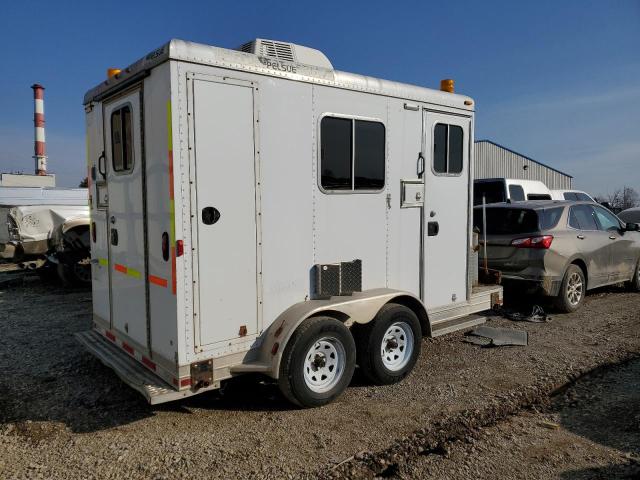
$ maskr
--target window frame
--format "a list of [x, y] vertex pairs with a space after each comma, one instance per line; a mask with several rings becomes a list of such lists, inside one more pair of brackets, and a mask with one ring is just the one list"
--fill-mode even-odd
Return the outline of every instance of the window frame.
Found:
[[[116, 175], [128, 175], [133, 172], [135, 165], [135, 140], [134, 127], [135, 123], [134, 118], [134, 109], [131, 102], [123, 102], [125, 103], [119, 104], [112, 109], [109, 116], [109, 126], [110, 138], [109, 138], [111, 149], [111, 172]], [[131, 117], [131, 163], [129, 168], [118, 170], [115, 168], [114, 161], [113, 124], [113, 117], [115, 113], [123, 110], [128, 107]]]
[[[378, 194], [384, 192], [387, 187], [388, 144], [386, 123], [380, 118], [355, 115], [350, 115], [331, 112], [325, 112], [318, 117], [317, 132], [317, 170], [316, 175], [318, 188], [323, 194], [332, 195], [371, 194]], [[322, 182], [322, 120], [326, 117], [334, 117], [334, 118], [351, 120], [352, 136], [351, 161], [351, 189], [327, 189], [323, 187]], [[382, 189], [355, 189], [355, 155], [356, 151], [355, 120], [379, 123], [383, 126], [384, 132], [384, 176]]]
[[[439, 121], [435, 121], [432, 126], [431, 131], [431, 158], [430, 167], [433, 175], [443, 177], [461, 177], [464, 170], [464, 151], [465, 139], [468, 135], [464, 126], [453, 123], [447, 123]], [[449, 149], [450, 129], [452, 126], [460, 128], [462, 131], [462, 167], [459, 173], [451, 173], [448, 171], [449, 167], [449, 159], [450, 147]], [[446, 160], [447, 172], [438, 172], [434, 169], [435, 151], [435, 130], [437, 125], [447, 125], [447, 155]]]

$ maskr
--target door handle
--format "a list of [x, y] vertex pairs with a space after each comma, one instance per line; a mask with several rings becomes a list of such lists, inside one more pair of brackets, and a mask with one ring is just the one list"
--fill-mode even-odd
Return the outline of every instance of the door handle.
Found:
[[581, 240], [584, 240], [585, 238], [585, 236], [583, 235], [577, 235], [577, 238]]
[[427, 225], [427, 235], [430, 236], [437, 236], [439, 233], [439, 223], [436, 221], [429, 221]]
[[419, 152], [417, 163], [417, 177], [421, 179], [425, 169], [425, 159], [422, 153], [423, 152]]
[[112, 245], [117, 246], [118, 244], [118, 233], [117, 229], [113, 228], [112, 228], [110, 232], [110, 241]]
[[98, 160], [98, 170], [101, 175], [105, 180], [106, 178], [106, 171], [105, 156], [105, 152], [103, 151], [99, 157]]

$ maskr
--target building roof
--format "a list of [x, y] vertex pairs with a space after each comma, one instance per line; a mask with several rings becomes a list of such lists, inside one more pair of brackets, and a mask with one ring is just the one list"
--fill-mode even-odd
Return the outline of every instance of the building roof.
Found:
[[287, 78], [287, 79], [382, 95], [455, 108], [470, 112], [474, 112], [474, 102], [470, 97], [417, 86], [350, 73], [343, 72], [328, 68], [289, 61], [285, 61], [250, 53], [173, 39], [121, 71], [122, 72], [106, 80], [87, 92], [84, 97], [84, 104], [100, 100], [108, 95], [111, 90], [131, 84], [145, 77], [150, 69], [170, 59], [191, 63], [209, 65], [234, 70], [240, 70], [262, 75]]
[[509, 152], [524, 158], [525, 159], [532, 162], [554, 171], [563, 175], [570, 178], [573, 178], [573, 176], [559, 170], [546, 164], [531, 158], [523, 154], [506, 147], [495, 142], [487, 139], [483, 139], [481, 140], [476, 140], [475, 143], [488, 143], [505, 150]]

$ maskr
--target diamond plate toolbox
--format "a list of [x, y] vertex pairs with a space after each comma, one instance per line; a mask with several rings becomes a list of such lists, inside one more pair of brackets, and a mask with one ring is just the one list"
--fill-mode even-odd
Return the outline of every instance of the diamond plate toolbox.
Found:
[[357, 259], [349, 262], [345, 262], [329, 264], [317, 264], [313, 266], [312, 273], [312, 297], [317, 299], [340, 295], [345, 296], [362, 290], [362, 264], [361, 260]]

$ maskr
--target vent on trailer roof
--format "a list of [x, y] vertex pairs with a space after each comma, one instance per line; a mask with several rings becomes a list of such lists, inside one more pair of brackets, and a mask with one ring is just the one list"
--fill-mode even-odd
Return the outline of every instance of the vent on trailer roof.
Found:
[[329, 69], [333, 69], [332, 65], [326, 56], [321, 51], [291, 43], [262, 39], [256, 39], [241, 45], [237, 50], [261, 56], [273, 58], [280, 61], [293, 62], [313, 66]]

